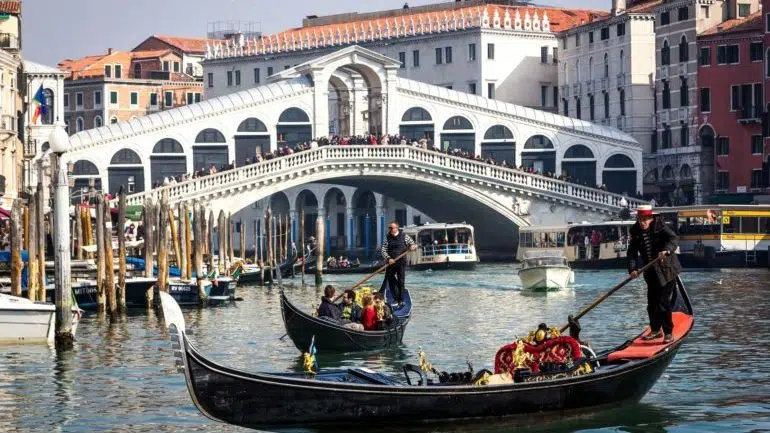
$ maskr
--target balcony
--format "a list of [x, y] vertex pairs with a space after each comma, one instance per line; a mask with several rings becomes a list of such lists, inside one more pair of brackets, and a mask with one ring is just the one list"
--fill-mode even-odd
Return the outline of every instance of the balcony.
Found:
[[677, 71], [679, 76], [686, 76], [688, 73], [688, 66], [687, 62], [682, 62], [678, 64]]
[[669, 65], [662, 65], [661, 67], [660, 65], [659, 78], [662, 79], [668, 79], [669, 77]]
[[586, 90], [587, 94], [594, 94], [595, 92], [595, 81], [593, 80], [587, 80], [585, 83], [586, 87]]
[[561, 89], [561, 96], [564, 98], [569, 98], [570, 96], [570, 86], [568, 85], [563, 85]]
[[738, 112], [738, 119], [739, 123], [745, 124], [752, 123], [758, 123], [761, 121], [763, 113], [761, 104], [756, 106], [750, 106], [742, 107]]
[[617, 74], [617, 88], [619, 88], [619, 89], [625, 86], [626, 84], [626, 73], [622, 72]]
[[615, 124], [616, 128], [620, 130], [624, 130], [626, 126], [626, 120], [625, 116], [621, 115], [618, 115], [615, 120]]
[[659, 112], [660, 123], [670, 123], [670, 114], [668, 109], [664, 109]]
[[579, 83], [575, 83], [572, 85], [572, 89], [574, 94], [573, 96], [578, 97], [581, 95], [582, 89], [582, 83], [577, 82]]
[[0, 33], [0, 48], [10, 50], [18, 51], [20, 47], [19, 46], [19, 40], [17, 35], [9, 33]]

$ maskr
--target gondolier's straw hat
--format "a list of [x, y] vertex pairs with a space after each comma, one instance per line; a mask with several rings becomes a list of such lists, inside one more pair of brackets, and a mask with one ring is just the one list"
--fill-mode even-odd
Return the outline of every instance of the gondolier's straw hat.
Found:
[[639, 205], [636, 209], [636, 215], [639, 216], [651, 216], [654, 214], [653, 209], [651, 205]]

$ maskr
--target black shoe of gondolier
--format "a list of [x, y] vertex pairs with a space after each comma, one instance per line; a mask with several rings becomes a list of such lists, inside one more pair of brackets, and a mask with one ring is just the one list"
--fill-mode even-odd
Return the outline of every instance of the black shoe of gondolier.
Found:
[[643, 337], [642, 338], [643, 341], [648, 341], [657, 339], [663, 336], [663, 332], [662, 331], [658, 331], [654, 333], [651, 333]]
[[673, 342], [673, 338], [672, 334], [665, 334], [663, 341], [663, 343], [667, 344]]

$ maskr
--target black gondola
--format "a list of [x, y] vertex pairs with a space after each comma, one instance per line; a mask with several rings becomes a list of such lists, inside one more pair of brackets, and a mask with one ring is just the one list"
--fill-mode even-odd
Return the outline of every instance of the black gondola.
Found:
[[[369, 274], [373, 273], [382, 266], [385, 264], [381, 262], [374, 262], [368, 265], [352, 265], [348, 267], [332, 267], [324, 266], [323, 273], [328, 275], [335, 274]], [[306, 268], [306, 273], [315, 273], [316, 269], [315, 263]]]
[[[347, 328], [337, 323], [322, 318], [314, 317], [293, 305], [288, 299], [283, 291], [281, 291], [281, 303], [282, 315], [287, 334], [300, 351], [307, 350], [315, 336], [315, 345], [320, 352], [347, 352], [377, 350], [396, 346], [401, 343], [406, 328], [411, 318], [412, 303], [409, 291], [405, 288], [403, 303], [399, 304], [393, 308], [393, 322], [384, 329], [375, 331], [361, 331]], [[385, 298], [387, 303], [392, 304], [393, 300], [392, 295], [385, 284]]]
[[[365, 424], [382, 424], [440, 422], [462, 419], [498, 418], [543, 412], [605, 407], [640, 400], [658, 380], [690, 333], [693, 323], [692, 310], [684, 288], [680, 282], [675, 317], [674, 342], [667, 345], [630, 340], [613, 349], [585, 359], [594, 366], [593, 372], [577, 376], [559, 375], [541, 381], [535, 380], [495, 385], [428, 383], [423, 372], [417, 385], [366, 369], [322, 370], [315, 376], [301, 373], [272, 374], [268, 373], [251, 373], [219, 365], [200, 354], [187, 338], [181, 311], [168, 296], [161, 295], [166, 323], [169, 327], [179, 368], [183, 372], [194, 404], [206, 416], [217, 421], [252, 428], [287, 425]], [[408, 369], [421, 370], [412, 366], [405, 366], [405, 375]]]

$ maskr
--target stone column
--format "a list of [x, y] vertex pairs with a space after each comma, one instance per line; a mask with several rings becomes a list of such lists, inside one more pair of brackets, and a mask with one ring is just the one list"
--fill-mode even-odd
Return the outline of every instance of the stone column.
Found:
[[351, 97], [352, 105], [350, 117], [352, 123], [351, 128], [351, 135], [364, 135], [368, 130], [369, 121], [364, 118], [364, 112], [368, 112], [368, 99], [367, 101], [368, 89], [366, 83], [362, 77], [360, 75], [352, 77], [353, 89]]
[[314, 85], [313, 99], [314, 103], [313, 112], [313, 137], [324, 137], [329, 135], [329, 105], [328, 85], [330, 77], [329, 74], [325, 72], [323, 68], [312, 70], [312, 77]]
[[398, 102], [396, 97], [397, 79], [397, 67], [386, 67], [386, 79], [382, 86], [381, 92], [382, 98], [382, 128], [384, 134], [397, 134], [399, 131], [399, 125], [401, 113], [398, 112]]
[[353, 215], [354, 210], [351, 204], [346, 207], [346, 214], [348, 221], [346, 231], [348, 244], [349, 256], [353, 256], [354, 246], [355, 248], [354, 239], [355, 228], [354, 213]]

